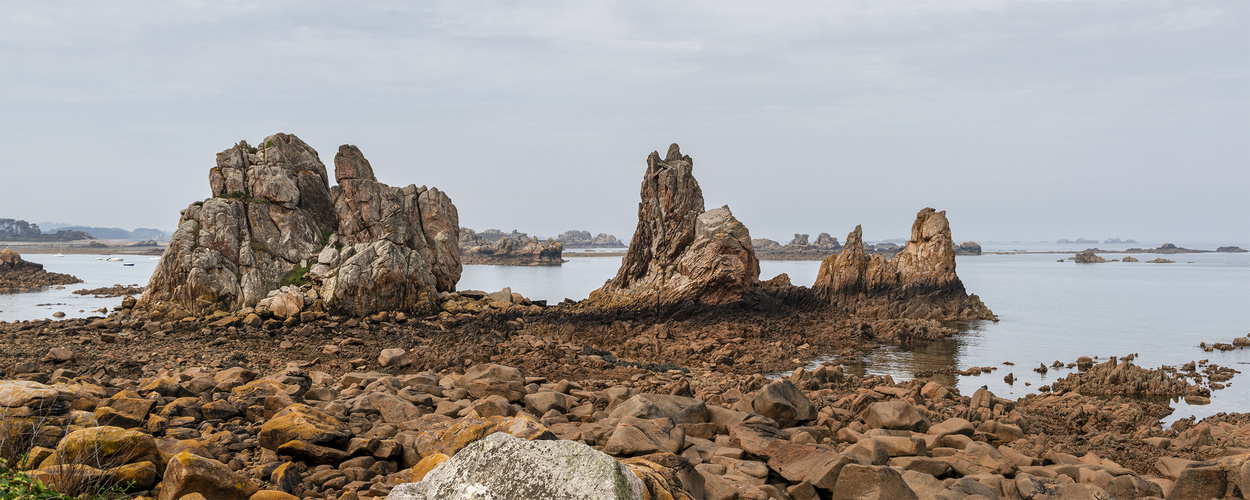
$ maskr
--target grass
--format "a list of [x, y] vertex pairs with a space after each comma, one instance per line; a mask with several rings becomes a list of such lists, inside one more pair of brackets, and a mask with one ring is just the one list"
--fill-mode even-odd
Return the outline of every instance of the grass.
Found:
[[311, 269], [312, 264], [311, 263], [307, 266], [297, 266], [282, 279], [280, 285], [283, 286], [293, 285], [298, 286], [305, 284], [309, 282], [307, 274]]
[[51, 442], [44, 442], [48, 437], [43, 431], [50, 428], [60, 434], [58, 441], [66, 436], [70, 426], [57, 417], [47, 415], [33, 418], [0, 418], [0, 498], [48, 500], [99, 500], [129, 497], [125, 492], [133, 486], [133, 482], [126, 484], [116, 484], [102, 471], [125, 464], [132, 456], [115, 454], [111, 459], [105, 459], [106, 451], [101, 449], [98, 443], [86, 450], [82, 450], [63, 463], [58, 460], [56, 464], [42, 470], [47, 482], [32, 477], [28, 472], [41, 464], [28, 463], [31, 451], [39, 444], [57, 446]]

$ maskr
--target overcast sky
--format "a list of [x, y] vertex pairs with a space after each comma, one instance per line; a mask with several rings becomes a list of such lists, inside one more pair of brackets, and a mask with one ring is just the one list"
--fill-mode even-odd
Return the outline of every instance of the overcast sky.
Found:
[[436, 186], [450, 194], [466, 227], [514, 229], [546, 237], [577, 228], [629, 238], [636, 223], [639, 186], [648, 153], [677, 142], [692, 159], [709, 208], [727, 204], [755, 236], [787, 241], [793, 233], [829, 232], [841, 239], [858, 223], [869, 240], [905, 236], [919, 208], [947, 209], [957, 241], [1119, 237], [1150, 241], [1250, 241], [1250, 1], [1025, 1], [559, 2], [99, 1], [73, 2], [0, 0], [0, 217], [102, 226], [175, 228], [181, 208], [209, 196], [208, 173], [216, 154], [243, 138], [254, 144], [276, 131], [296, 134], [318, 150], [329, 168], [340, 143], [359, 145], [384, 183]]

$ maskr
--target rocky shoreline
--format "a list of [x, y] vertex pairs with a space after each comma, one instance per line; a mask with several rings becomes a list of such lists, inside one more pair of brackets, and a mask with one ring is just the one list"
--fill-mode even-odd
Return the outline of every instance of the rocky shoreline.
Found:
[[49, 272], [43, 269], [43, 265], [23, 260], [19, 254], [10, 249], [6, 248], [0, 251], [0, 293], [16, 292], [38, 290], [46, 287], [79, 283], [83, 282], [76, 277], [66, 274]]
[[[426, 493], [462, 490], [469, 482], [519, 481], [506, 470], [472, 475], [441, 463], [512, 462], [549, 439], [564, 442], [560, 456], [605, 457], [640, 494], [600, 498], [805, 499], [830, 498], [1122, 498], [1236, 498], [1250, 488], [1250, 419], [1244, 414], [1219, 415], [1196, 422], [1184, 419], [1167, 428], [1158, 422], [1172, 411], [1166, 406], [1121, 396], [1101, 397], [1100, 383], [1128, 381], [1185, 392], [1195, 390], [1184, 378], [1114, 360], [1068, 375], [1052, 389], [1011, 401], [980, 389], [970, 396], [931, 380], [849, 375], [836, 365], [796, 369], [775, 380], [721, 363], [712, 369], [675, 366], [647, 369], [612, 363], [609, 353], [577, 342], [603, 333], [539, 329], [531, 317], [494, 318], [501, 326], [525, 322], [525, 328], [501, 335], [499, 354], [438, 358], [420, 344], [446, 342], [490, 321], [486, 314], [452, 331], [414, 320], [363, 321], [347, 332], [313, 323], [311, 333], [236, 326], [229, 338], [202, 326], [170, 331], [116, 329], [83, 320], [0, 324], [5, 381], [0, 382], [0, 400], [7, 450], [27, 452], [27, 474], [51, 483], [84, 474], [103, 483], [134, 483], [131, 493], [140, 498], [177, 499], [194, 492], [220, 499], [297, 498], [371, 499], [448, 498]], [[86, 461], [82, 449], [115, 450]], [[294, 334], [303, 345], [281, 346]], [[510, 363], [538, 355], [543, 362]], [[105, 355], [132, 358], [102, 363]], [[65, 345], [47, 350], [51, 337]]]
[[[618, 273], [585, 300], [548, 304], [504, 289], [494, 292], [455, 289], [468, 254], [515, 238], [481, 242], [459, 224], [456, 206], [437, 188], [382, 185], [358, 148], [343, 144], [334, 158], [334, 186], [316, 151], [292, 135], [275, 134], [254, 147], [243, 141], [220, 153], [209, 177], [213, 198], [190, 204], [149, 284], [104, 318], [0, 323], [1, 457], [45, 482], [129, 485], [136, 496], [163, 500], [324, 498], [337, 500], [465, 498], [794, 499], [942, 498], [1204, 498], [1244, 495], [1250, 475], [1250, 418], [1241, 413], [1160, 425], [1170, 408], [1145, 398], [1205, 398], [1236, 372], [1213, 366], [1147, 369], [1123, 359], [1073, 361], [1079, 370], [1014, 402], [980, 389], [969, 396], [920, 374], [913, 380], [846, 374], [841, 367], [876, 346], [932, 341], [957, 333], [949, 322], [997, 318], [954, 273], [957, 252], [945, 211], [920, 209], [908, 240], [889, 259], [869, 252], [858, 227], [848, 235], [843, 252], [824, 257], [814, 288], [794, 286], [784, 274], [763, 281], [750, 232], [726, 207], [707, 209], [689, 157], [675, 144], [649, 155], [640, 190], [638, 224]], [[499, 248], [541, 259], [543, 242], [528, 240], [535, 248]]]

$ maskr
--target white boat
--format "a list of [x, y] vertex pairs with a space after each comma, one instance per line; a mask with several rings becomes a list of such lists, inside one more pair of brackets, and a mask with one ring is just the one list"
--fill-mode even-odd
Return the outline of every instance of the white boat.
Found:
[[150, 260], [154, 261], [158, 261], [162, 258], [160, 257], [150, 257]]
[[102, 257], [94, 257], [93, 260], [101, 261], [106, 260]]
[[54, 254], [53, 257], [65, 257], [65, 255], [61, 253], [56, 253], [58, 254]]
[[123, 261], [124, 259], [120, 257], [110, 257], [112, 258], [107, 258], [106, 260], [111, 262], [116, 261]]

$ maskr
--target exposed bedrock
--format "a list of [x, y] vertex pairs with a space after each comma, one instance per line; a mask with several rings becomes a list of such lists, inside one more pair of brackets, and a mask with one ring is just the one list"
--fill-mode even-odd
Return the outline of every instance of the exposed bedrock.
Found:
[[693, 161], [688, 155], [682, 155], [677, 144], [672, 144], [663, 160], [656, 151], [647, 158], [647, 170], [642, 183], [638, 225], [617, 275], [591, 294], [586, 304], [594, 307], [637, 308], [687, 303], [722, 305], [738, 302], [759, 289], [759, 266], [747, 228], [734, 217], [727, 206], [705, 211], [702, 192], [692, 173]]
[[284, 284], [303, 287], [310, 309], [360, 315], [383, 310], [424, 311], [431, 309], [438, 291], [453, 291], [460, 274], [457, 212], [449, 197], [434, 187], [391, 187], [377, 181], [370, 164], [355, 146], [343, 145], [335, 156], [335, 186], [331, 188], [327, 171], [315, 150], [293, 135], [277, 134], [266, 138], [257, 148], [241, 142], [217, 155], [217, 166], [209, 171], [213, 198], [194, 203], [183, 211], [178, 227], [139, 304], [152, 309], [174, 308], [197, 315], [219, 310], [231, 311], [256, 306]]
[[976, 295], [969, 295], [955, 272], [955, 254], [948, 221], [943, 211], [926, 208], [918, 213], [905, 248], [889, 261], [879, 255], [867, 255], [862, 240], [862, 228], [858, 226], [849, 234], [843, 252], [828, 257], [821, 264], [813, 290], [816, 294], [835, 306], [858, 316], [951, 320], [996, 319], [993, 314]]

